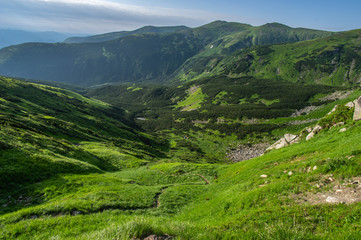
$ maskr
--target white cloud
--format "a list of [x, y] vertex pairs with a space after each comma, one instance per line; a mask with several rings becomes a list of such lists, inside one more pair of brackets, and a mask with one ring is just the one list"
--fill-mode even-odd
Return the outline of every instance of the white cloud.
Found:
[[65, 32], [92, 33], [100, 33], [112, 31], [129, 30], [137, 28], [146, 25], [185, 25], [194, 26], [206, 23], [217, 18], [213, 13], [183, 9], [176, 9], [156, 7], [148, 7], [117, 3], [104, 0], [14, 0], [10, 1], [4, 0], [0, 0], [0, 27], [17, 28], [25, 28], [35, 30], [51, 30]]

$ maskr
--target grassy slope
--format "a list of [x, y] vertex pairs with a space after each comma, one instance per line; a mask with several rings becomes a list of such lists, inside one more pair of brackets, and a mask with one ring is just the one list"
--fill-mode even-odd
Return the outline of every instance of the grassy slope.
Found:
[[57, 88], [24, 82], [8, 78], [0, 77], [0, 157], [0, 185], [2, 190], [12, 188], [18, 185], [46, 179], [60, 173], [87, 173], [117, 170], [129, 166], [138, 166], [149, 161], [154, 157], [163, 155], [157, 150], [157, 144], [152, 138], [136, 131], [125, 120], [123, 111], [100, 101], [89, 99], [75, 93]]
[[[10, 201], [3, 198], [2, 203], [10, 204], [3, 211], [0, 221], [2, 237], [6, 239], [52, 238], [69, 239], [130, 239], [134, 237], [140, 238], [153, 234], [174, 236], [178, 239], [358, 239], [360, 235], [360, 217], [361, 207], [360, 203], [331, 205], [327, 204], [312, 205], [308, 203], [299, 203], [298, 198], [311, 193], [328, 193], [336, 185], [361, 174], [360, 136], [361, 122], [350, 121], [351, 114], [345, 112], [347, 132], [339, 133], [342, 126], [323, 131], [311, 140], [270, 152], [261, 157], [231, 165], [223, 165], [168, 163], [159, 163], [140, 168], [111, 173], [98, 173], [87, 175], [65, 175], [12, 191]], [[30, 197], [37, 199], [30, 203], [25, 200]], [[327, 180], [331, 175], [336, 181], [332, 182]], [[262, 174], [268, 175], [267, 179], [259, 178]], [[335, 118], [330, 116], [323, 123]], [[316, 166], [316, 170], [306, 171]], [[354, 188], [350, 183], [346, 188]], [[321, 189], [315, 186], [321, 184]], [[289, 171], [294, 172], [290, 177]]]
[[187, 60], [175, 73], [176, 80], [187, 81], [201, 78], [201, 77], [209, 75], [209, 73], [220, 61], [238, 50], [260, 45], [265, 45], [285, 43], [302, 41], [329, 36], [334, 33], [329, 32], [307, 29], [297, 28], [293, 28], [277, 23], [271, 23], [256, 27], [249, 27], [243, 31], [223, 36], [210, 43], [196, 55]]
[[238, 52], [220, 61], [210, 69], [201, 73], [202, 76], [207, 75], [211, 75], [226, 74], [240, 76], [244, 75], [272, 79], [280, 79], [293, 82], [326, 84], [336, 86], [351, 86], [359, 83], [361, 61], [359, 41], [361, 30], [355, 30], [338, 34], [324, 38], [296, 43], [267, 46], [261, 46], [247, 49]]

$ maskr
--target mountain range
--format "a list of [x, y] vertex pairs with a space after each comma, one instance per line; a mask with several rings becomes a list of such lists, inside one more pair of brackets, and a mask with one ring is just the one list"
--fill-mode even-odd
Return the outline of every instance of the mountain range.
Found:
[[[88, 86], [110, 83], [149, 81], [169, 81], [176, 72], [186, 67], [187, 63], [195, 66], [214, 63], [218, 61], [220, 57], [227, 56], [238, 50], [257, 45], [293, 42], [328, 36], [334, 33], [304, 29], [295, 29], [276, 23], [255, 27], [245, 24], [218, 21], [193, 29], [188, 29], [183, 27], [163, 28], [146, 28], [135, 32], [151, 31], [144, 33], [133, 33], [129, 35], [122, 33], [123, 36], [109, 41], [101, 42], [69, 44], [65, 43], [48, 44], [38, 43], [31, 43], [8, 47], [0, 50], [0, 74], [8, 76], [42, 80], [48, 80]], [[109, 35], [103, 35], [85, 39], [83, 41], [91, 41], [88, 39], [107, 39]], [[175, 31], [167, 33], [156, 33], [162, 31]], [[191, 63], [195, 58], [196, 64]], [[112, 39], [114, 34], [109, 34]], [[210, 62], [206, 60], [211, 58]]]
[[0, 74], [9, 76], [0, 76], [0, 239], [120, 239], [124, 240], [221, 239], [272, 240], [276, 239], [319, 240], [360, 239], [361, 214], [361, 123], [360, 119], [361, 105], [361, 29], [338, 33], [290, 27], [275, 22], [257, 27], [246, 24], [217, 21], [197, 28], [177, 27], [145, 27], [131, 32], [116, 32], [86, 37], [70, 38], [61, 43], [26, 43], [0, 49]]

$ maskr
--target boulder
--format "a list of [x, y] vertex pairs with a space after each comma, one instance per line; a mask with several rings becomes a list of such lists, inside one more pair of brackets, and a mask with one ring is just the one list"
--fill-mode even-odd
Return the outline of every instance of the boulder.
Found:
[[348, 103], [343, 106], [345, 106], [349, 108], [353, 108], [355, 105], [355, 103], [351, 101], [352, 102], [348, 102]]
[[328, 196], [326, 199], [326, 202], [331, 203], [339, 203], [340, 202], [339, 199], [335, 198], [337, 197]]
[[314, 134], [315, 136], [318, 132], [322, 130], [322, 127], [320, 125], [316, 125], [308, 135], [307, 134], [306, 141], [307, 141], [314, 137]]
[[335, 105], [334, 108], [326, 115], [329, 115], [334, 112], [335, 112], [338, 106], [339, 105]]
[[299, 136], [297, 135], [289, 134], [285, 134], [281, 139], [276, 142], [266, 149], [266, 151], [275, 149], [279, 149], [292, 144], [297, 143], [298, 143], [299, 139]]
[[355, 121], [361, 120], [361, 97], [359, 97], [359, 98], [355, 100], [355, 108], [353, 118], [354, 122]]
[[284, 140], [285, 139], [287, 143], [291, 144], [297, 142], [299, 140], [299, 136], [297, 135], [289, 134], [285, 134], [284, 136]]
[[266, 151], [275, 149], [279, 149], [284, 147], [288, 145], [287, 140], [286, 142], [285, 138], [282, 138], [276, 142], [266, 149]]
[[343, 132], [347, 131], [347, 128], [343, 128], [339, 130], [340, 133]]

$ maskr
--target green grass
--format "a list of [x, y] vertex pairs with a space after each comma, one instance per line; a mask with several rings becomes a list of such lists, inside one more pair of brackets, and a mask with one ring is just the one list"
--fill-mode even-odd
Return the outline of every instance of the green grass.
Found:
[[[278, 125], [272, 134], [250, 134], [241, 139], [234, 133], [230, 134], [208, 128], [198, 129], [169, 129], [158, 132], [156, 137], [134, 130], [123, 115], [110, 105], [57, 89], [4, 78], [0, 83], [6, 93], [0, 102], [1, 127], [0, 134], [0, 239], [142, 239], [152, 234], [172, 236], [177, 239], [359, 239], [361, 229], [361, 203], [331, 205], [323, 203], [316, 204], [300, 203], [298, 199], [311, 194], [329, 194], [336, 186], [361, 175], [361, 122], [351, 121], [352, 110], [341, 106], [360, 95], [360, 91], [354, 91], [348, 98], [327, 103], [322, 107], [308, 115], [290, 118], [259, 119], [263, 125]], [[299, 133], [303, 128], [317, 122], [301, 125], [286, 125], [289, 121], [322, 118], [318, 123], [326, 128], [309, 141], [302, 140], [297, 144], [269, 152], [257, 158], [233, 164], [228, 163], [225, 153], [239, 145], [269, 140], [286, 132]], [[286, 103], [280, 98], [272, 98], [261, 91], [247, 93], [247, 101], [281, 99], [271, 105]], [[240, 119], [224, 118], [227, 125], [240, 127]], [[320, 95], [306, 93], [305, 100], [314, 102]], [[210, 88], [201, 86], [203, 92], [220, 94]], [[334, 113], [325, 116], [336, 104], [341, 105]], [[345, 126], [331, 127], [335, 122], [344, 121]], [[222, 99], [228, 98], [232, 91], [226, 90], [227, 94], [222, 93]], [[241, 79], [244, 84], [257, 80]], [[188, 118], [177, 118], [180, 125]], [[49, 99], [49, 103], [42, 103], [39, 99]], [[338, 132], [343, 127], [347, 128], [346, 132]], [[335, 182], [327, 181], [332, 176]], [[258, 131], [260, 124], [253, 127]], [[211, 100], [204, 98], [204, 104]], [[260, 178], [265, 174], [268, 178]]]
[[194, 92], [188, 93], [188, 96], [183, 100], [178, 102], [176, 106], [174, 107], [178, 108], [182, 108], [183, 111], [190, 111], [195, 110], [201, 108], [202, 104], [203, 101], [206, 96], [202, 91], [203, 90], [199, 87], [195, 87], [197, 88]]
[[[360, 220], [361, 207], [360, 203], [331, 205], [327, 204], [314, 205], [297, 202], [295, 195], [302, 193], [328, 192], [334, 186], [332, 182], [321, 188], [316, 188], [316, 183], [323, 182], [331, 174], [336, 181], [344, 182], [361, 174], [360, 136], [361, 130], [361, 122], [346, 121], [347, 132], [339, 133], [340, 126], [323, 131], [310, 140], [281, 149], [272, 151], [261, 157], [231, 165], [180, 163], [157, 163], [143, 167], [130, 169], [111, 173], [79, 174], [65, 174], [36, 184], [32, 184], [10, 191], [6, 195], [11, 195], [10, 202], [4, 195], [1, 204], [8, 204], [0, 218], [1, 236], [6, 239], [52, 238], [81, 239], [120, 239], [143, 238], [152, 234], [163, 235], [168, 234], [180, 239], [358, 239], [360, 230]], [[30, 202], [17, 200], [21, 194], [22, 200], [32, 197]], [[316, 170], [308, 172], [307, 168], [317, 166]], [[259, 178], [262, 174], [268, 175], [267, 179]], [[81, 211], [79, 215], [73, 216], [76, 211]], [[292, 176], [287, 175], [289, 171], [294, 172]], [[343, 114], [341, 110], [334, 115]], [[347, 158], [352, 155], [352, 159]]]

